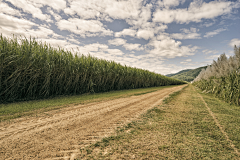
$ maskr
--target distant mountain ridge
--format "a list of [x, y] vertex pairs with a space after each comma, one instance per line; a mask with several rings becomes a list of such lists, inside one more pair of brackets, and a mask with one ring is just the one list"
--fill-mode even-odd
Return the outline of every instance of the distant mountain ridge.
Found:
[[207, 66], [202, 66], [204, 67], [200, 67], [195, 69], [186, 69], [181, 71], [174, 74], [169, 74], [165, 75], [165, 76], [181, 80], [189, 82], [193, 81], [198, 75], [201, 71], [202, 69], [206, 69]]
[[164, 76], [170, 77], [180, 74], [187, 72], [193, 69], [185, 69], [187, 70], [183, 70], [173, 74], [168, 74]]

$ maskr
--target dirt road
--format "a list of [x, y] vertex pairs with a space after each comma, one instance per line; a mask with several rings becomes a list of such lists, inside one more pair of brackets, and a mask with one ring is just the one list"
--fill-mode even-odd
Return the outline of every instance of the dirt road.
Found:
[[181, 89], [186, 85], [163, 89], [162, 90], [142, 95], [116, 99], [107, 101], [91, 103], [92, 104], [81, 105], [70, 107], [54, 111], [47, 112], [39, 117], [33, 117], [17, 119], [10, 122], [4, 122], [0, 123], [0, 159], [70, 159], [74, 159], [80, 152], [80, 148], [113, 133], [116, 127], [127, 123], [136, 118], [147, 110], [162, 103], [162, 99], [171, 93]]

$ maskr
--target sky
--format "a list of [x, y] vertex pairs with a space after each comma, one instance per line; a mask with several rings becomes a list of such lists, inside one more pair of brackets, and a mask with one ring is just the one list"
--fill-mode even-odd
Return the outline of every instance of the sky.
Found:
[[184, 69], [192, 69], [211, 64], [214, 59], [216, 60], [220, 54], [224, 53], [228, 56], [233, 55], [233, 49], [234, 45], [240, 46], [240, 0], [134, 0], [55, 0], [51, 1], [47, 0], [0, 0], [0, 34], [11, 38], [14, 36], [34, 37], [39, 41], [50, 44], [54, 47], [60, 47], [79, 55], [91, 55], [98, 58], [117, 62], [129, 66], [147, 70], [164, 75], [177, 72]]

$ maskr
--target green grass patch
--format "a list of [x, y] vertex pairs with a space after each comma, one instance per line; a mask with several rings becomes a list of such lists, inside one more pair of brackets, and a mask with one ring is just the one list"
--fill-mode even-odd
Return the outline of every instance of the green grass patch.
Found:
[[87, 94], [71, 96], [64, 96], [56, 97], [51, 99], [37, 100], [20, 102], [4, 104], [0, 104], [0, 121], [17, 118], [28, 115], [34, 115], [51, 110], [57, 109], [69, 106], [99, 101], [123, 97], [127, 97], [129, 96], [146, 94], [152, 92], [166, 88], [174, 87], [175, 85], [173, 86], [166, 86], [156, 87], [146, 88], [136, 89], [124, 90], [107, 92], [103, 93], [99, 93]]
[[211, 94], [204, 94], [200, 93], [211, 110], [215, 115], [217, 118], [219, 122], [223, 127], [224, 131], [228, 134], [229, 138], [233, 141], [234, 145], [240, 150], [240, 107], [236, 105], [227, 103]]
[[[213, 119], [202, 101], [198, 96], [197, 92], [193, 88], [191, 84], [189, 86], [168, 99], [168, 103], [154, 107], [141, 116], [140, 120], [132, 122], [123, 127], [117, 129], [116, 135], [104, 138], [103, 140], [87, 147], [82, 150], [82, 154], [77, 158], [82, 159], [237, 159], [239, 158], [231, 147], [229, 143], [216, 125]], [[230, 119], [223, 125], [230, 125]], [[239, 135], [240, 133], [233, 132]], [[89, 154], [88, 150], [92, 152]]]
[[176, 96], [180, 95], [187, 86], [186, 86], [180, 90], [176, 92], [174, 92], [164, 99], [163, 102], [165, 104], [167, 104], [172, 101], [176, 98]]

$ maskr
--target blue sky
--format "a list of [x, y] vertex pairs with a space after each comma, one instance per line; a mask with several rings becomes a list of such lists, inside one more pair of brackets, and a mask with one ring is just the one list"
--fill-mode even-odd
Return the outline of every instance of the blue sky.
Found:
[[46, 0], [0, 0], [0, 31], [4, 36], [21, 35], [29, 38], [30, 36], [35, 37], [40, 41], [49, 43], [55, 47], [59, 46], [78, 54], [91, 55], [99, 58], [116, 61], [124, 65], [145, 69], [162, 74], [168, 74], [177, 72], [184, 69], [189, 69], [211, 64], [212, 60], [217, 58], [220, 54], [233, 55], [233, 45], [240, 46], [240, 0], [180, 0], [56, 0], [52, 1]]

